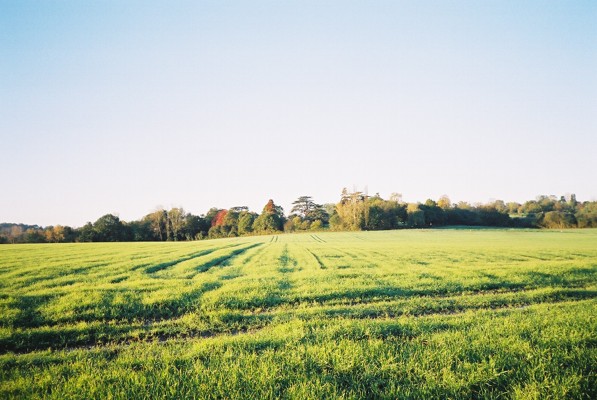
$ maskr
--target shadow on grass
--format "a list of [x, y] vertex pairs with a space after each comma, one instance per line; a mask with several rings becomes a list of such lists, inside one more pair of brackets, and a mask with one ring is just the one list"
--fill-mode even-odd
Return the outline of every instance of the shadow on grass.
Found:
[[253, 248], [264, 245], [261, 243], [256, 243], [251, 245], [235, 250], [230, 253], [213, 259], [197, 267], [197, 271], [201, 272], [205, 272], [214, 267], [230, 265], [228, 264], [235, 258]]
[[551, 286], [574, 287], [580, 286], [597, 281], [596, 277], [595, 270], [588, 268], [574, 268], [562, 273], [555, 274], [538, 271], [529, 271], [524, 274], [534, 285], [541, 286]]
[[46, 322], [39, 310], [54, 296], [48, 295], [28, 295], [24, 296], [15, 296], [12, 305], [20, 311], [12, 318], [10, 318], [5, 322], [8, 326], [17, 327], [36, 327], [44, 325]]
[[308, 253], [310, 253], [316, 261], [319, 266], [321, 269], [325, 269], [327, 268], [326, 266], [322, 261], [320, 257], [308, 249], [306, 249]]
[[194, 253], [190, 255], [174, 260], [154, 265], [153, 265], [148, 268], [146, 268], [145, 272], [151, 274], [165, 269], [186, 261], [206, 255], [222, 249], [239, 246], [241, 244], [234, 244], [229, 246], [221, 247], [216, 247]]
[[290, 256], [286, 245], [282, 254], [278, 259], [280, 267], [278, 269], [282, 274], [286, 274], [294, 271], [298, 263], [296, 259]]

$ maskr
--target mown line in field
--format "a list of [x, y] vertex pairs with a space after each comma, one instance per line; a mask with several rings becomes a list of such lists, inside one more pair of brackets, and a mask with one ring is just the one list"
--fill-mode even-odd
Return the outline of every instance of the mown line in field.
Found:
[[12, 280], [12, 286], [18, 288], [42, 285], [46, 282], [70, 275], [79, 275], [84, 272], [95, 268], [109, 266], [110, 262], [105, 262], [96, 262], [83, 266], [79, 266], [68, 269], [66, 273], [64, 273], [58, 277], [55, 275], [48, 276], [48, 274], [55, 272], [49, 268], [45, 270], [26, 270], [18, 273], [5, 275], [4, 279], [8, 281]]
[[414, 299], [439, 299], [451, 296], [462, 298], [468, 296], [511, 294], [521, 293], [551, 288], [577, 289], [581, 290], [587, 287], [586, 283], [549, 282], [544, 285], [530, 285], [526, 282], [500, 282], [496, 283], [484, 283], [477, 286], [470, 287], [459, 285], [450, 285], [439, 287], [420, 288], [391, 286], [363, 287], [355, 287], [342, 290], [335, 289], [311, 293], [286, 291], [275, 297], [265, 300], [261, 299], [257, 302], [252, 299], [240, 300], [232, 302], [222, 302], [215, 308], [225, 308], [233, 310], [250, 310], [258, 308], [264, 311], [279, 308], [287, 308], [305, 304], [326, 306], [341, 305], [352, 305], [394, 301], [395, 300], [404, 301]]
[[312, 234], [311, 233], [311, 237], [317, 242], [322, 243], [328, 243], [325, 240], [321, 239], [318, 235]]
[[190, 260], [204, 256], [212, 253], [216, 251], [231, 248], [237, 247], [241, 245], [240, 243], [233, 244], [221, 247], [214, 247], [192, 253], [188, 255], [175, 260], [165, 262], [150, 266], [149, 268], [146, 268], [144, 272], [151, 274]]
[[196, 268], [200, 272], [205, 272], [214, 267], [221, 266], [242, 254], [249, 250], [263, 245], [263, 243], [255, 243], [250, 245], [233, 251], [227, 254], [209, 261], [203, 264]]
[[216, 247], [209, 249], [205, 250], [174, 260], [153, 265], [149, 264], [150, 266], [144, 270], [145, 273], [152, 274], [176, 265], [189, 260], [207, 255], [221, 249]]
[[[353, 308], [376, 307], [388, 307], [399, 305], [407, 309], [424, 304], [445, 304], [441, 307], [453, 307], [478, 303], [483, 304], [488, 304], [487, 308], [504, 305], [515, 304], [530, 304], [535, 299], [554, 299], [554, 301], [572, 299], [590, 299], [597, 298], [597, 290], [593, 287], [582, 287], [578, 288], [564, 287], [552, 287], [548, 288], [535, 288], [507, 291], [478, 291], [466, 293], [452, 293], [440, 296], [416, 296], [400, 298], [352, 298], [346, 297], [336, 301], [312, 302], [303, 298], [292, 300], [270, 307], [261, 307], [257, 310], [247, 309], [237, 309], [242, 311], [260, 314], [268, 314], [280, 312], [300, 312], [304, 310], [315, 310], [329, 308]], [[412, 315], [418, 315], [418, 311], [414, 310]]]
[[[200, 300], [206, 292], [220, 288], [224, 284], [220, 281], [202, 283], [200, 287], [182, 293], [180, 297], [154, 304], [143, 304], [139, 299], [114, 306], [108, 297], [104, 302], [104, 308], [87, 312], [83, 309], [77, 310], [74, 317], [51, 319], [38, 317], [37, 305], [46, 302], [52, 297], [50, 294], [42, 296], [19, 296], [14, 298], [22, 312], [11, 319], [6, 319], [0, 326], [11, 328], [29, 328], [59, 326], [65, 323], [71, 323], [101, 321], [132, 321], [136, 319], [159, 321], [178, 317], [186, 313], [196, 311], [204, 313], [225, 311], [269, 314], [281, 311], [301, 310], [307, 307], [312, 309], [336, 307], [389, 307], [397, 304], [407, 308], [427, 303], [446, 303], [450, 308], [455, 305], [476, 302], [495, 304], [506, 304], [510, 302], [531, 301], [534, 297], [549, 296], [592, 298], [597, 296], [594, 286], [586, 286], [572, 287], [568, 286], [552, 287], [517, 287], [506, 290], [502, 287], [486, 290], [468, 290], [431, 294], [426, 291], [419, 295], [410, 292], [397, 296], [363, 296], [364, 292], [340, 292], [327, 294], [323, 300], [321, 295], [281, 295], [269, 298], [266, 303], [252, 301], [205, 305], [201, 306]], [[280, 258], [282, 272], [292, 272], [287, 263], [296, 263], [292, 258], [284, 259], [284, 252]], [[234, 255], [212, 260], [212, 263], [221, 263], [229, 261]], [[106, 293], [111, 296], [122, 293], [124, 289]], [[7, 292], [3, 298], [12, 298]], [[375, 290], [374, 294], [381, 293]]]
[[13, 353], [23, 354], [39, 350], [50, 349], [54, 350], [83, 348], [93, 346], [121, 343], [188, 338], [208, 338], [223, 335], [232, 335], [251, 332], [294, 320], [315, 321], [342, 319], [347, 320], [366, 320], [393, 319], [402, 317], [409, 318], [455, 315], [473, 311], [478, 312], [489, 312], [501, 310], [519, 310], [536, 305], [547, 304], [560, 304], [594, 300], [597, 296], [597, 291], [586, 291], [589, 293], [555, 293], [551, 296], [545, 296], [535, 299], [522, 299], [518, 301], [484, 304], [455, 304], [450, 301], [428, 305], [419, 309], [378, 308], [352, 306], [342, 307], [314, 307], [303, 309], [278, 310], [277, 312], [247, 314], [226, 312], [205, 316], [215, 325], [200, 329], [178, 325], [176, 320], [152, 321], [124, 325], [103, 323], [88, 327], [87, 331], [79, 329], [77, 325], [44, 327], [33, 329], [18, 330], [11, 335], [0, 339], [0, 354]]
[[[70, 274], [74, 272], [81, 272], [74, 270], [82, 264], [94, 266], [103, 266], [107, 264], [97, 264], [97, 260], [105, 259], [110, 260], [114, 257], [119, 256], [123, 254], [112, 250], [101, 252], [96, 251], [90, 254], [84, 253], [77, 253], [76, 255], [62, 254], [60, 256], [32, 258], [29, 261], [35, 268], [31, 270], [25, 270], [34, 273], [52, 272], [59, 270], [63, 273]], [[163, 251], [147, 253], [131, 253], [136, 255], [122, 259], [119, 263], [142, 260], [143, 259], [161, 257], [166, 257], [171, 254], [176, 253], [180, 253], [180, 249], [160, 249]], [[144, 266], [149, 265], [144, 263]], [[11, 276], [9, 274], [7, 278]]]
[[321, 269], [326, 269], [326, 267], [325, 265], [320, 258], [320, 257], [313, 252], [307, 248], [304, 249], [316, 260], [318, 264]]
[[[574, 285], [563, 282], [555, 286], [556, 282], [546, 281], [546, 285], [530, 286], [524, 283], [496, 282], [471, 288], [463, 287], [450, 287], [420, 289], [393, 287], [355, 288], [344, 291], [337, 290], [311, 293], [296, 292], [285, 290], [276, 296], [271, 296], [266, 299], [252, 299], [242, 300], [242, 295], [237, 301], [210, 305], [205, 311], [221, 310], [226, 308], [232, 311], [251, 311], [257, 309], [264, 313], [282, 309], [290, 309], [305, 306], [333, 306], [386, 304], [393, 301], [410, 302], [422, 299], [442, 299], [454, 295], [458, 300], [472, 296], [518, 295], [548, 288], [558, 288], [562, 290], [589, 290], [586, 285]], [[33, 327], [59, 325], [66, 322], [108, 320], [118, 320], [126, 315], [128, 320], [137, 318], [165, 319], [179, 316], [199, 307], [198, 300], [205, 294], [206, 288], [213, 290], [222, 286], [223, 282], [206, 282], [204, 286], [182, 293], [182, 296], [154, 304], [145, 304], [138, 298], [113, 306], [109, 297], [101, 302], [102, 308], [97, 310], [75, 309], [76, 319], [64, 318], [51, 319], [38, 315], [38, 309], [57, 294], [53, 292], [41, 295], [20, 296], [11, 291], [3, 293], [3, 297], [19, 304], [12, 306], [6, 302], [8, 307], [17, 307], [22, 311], [10, 319], [1, 318], [0, 326], [13, 327]], [[262, 243], [236, 250], [236, 254], [228, 254], [210, 261], [208, 266], [222, 265], [252, 248], [262, 245]], [[102, 292], [112, 296], [127, 290], [126, 288], [118, 289], [108, 289]], [[281, 266], [286, 272], [292, 272], [287, 266]], [[262, 251], [268, 246], [264, 246], [257, 251]], [[288, 258], [294, 264], [296, 260]], [[26, 324], [16, 322], [21, 321]]]
[[262, 246], [266, 243], [260, 243], [260, 247], [253, 253], [251, 254], [243, 260], [242, 264], [245, 265], [249, 264], [252, 260], [255, 257], [263, 252], [267, 247], [268, 246]]
[[[77, 288], [82, 301], [73, 298], [73, 292], [46, 291], [41, 294], [24, 294], [17, 291], [7, 291], [0, 294], [0, 312], [6, 310], [6, 314], [0, 316], [0, 327], [29, 328], [59, 325], [66, 322], [85, 322], [101, 320], [110, 321], [125, 319], [130, 321], [139, 318], [165, 319], [175, 317], [195, 309], [199, 306], [198, 299], [208, 291], [219, 288], [223, 283], [214, 276], [210, 276], [197, 281], [183, 279], [184, 285], [174, 284], [179, 287], [174, 297], [170, 295], [152, 302], [146, 302], [144, 299], [161, 290], [172, 288], [174, 282], [182, 280], [171, 278], [161, 283], [151, 280], [155, 284], [151, 287], [121, 287], [113, 284], [114, 280], [119, 282], [123, 279], [111, 279], [110, 283], [96, 284]], [[250, 246], [211, 260], [211, 264], [221, 265], [254, 246]], [[63, 307], [64, 301], [72, 303], [69, 307]], [[120, 273], [113, 278], [127, 278]], [[89, 297], [93, 299], [91, 302], [85, 298]]]

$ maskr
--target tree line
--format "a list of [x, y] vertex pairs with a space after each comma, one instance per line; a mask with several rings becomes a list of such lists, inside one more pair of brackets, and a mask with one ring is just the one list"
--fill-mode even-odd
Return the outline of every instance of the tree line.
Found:
[[541, 196], [523, 203], [497, 201], [472, 205], [466, 202], [452, 203], [448, 196], [441, 196], [437, 201], [429, 199], [422, 203], [403, 203], [401, 194], [392, 194], [389, 199], [384, 199], [378, 194], [371, 196], [362, 192], [343, 189], [338, 204], [316, 204], [311, 196], [302, 196], [294, 201], [289, 215], [285, 215], [283, 208], [270, 199], [259, 214], [251, 211], [246, 206], [232, 207], [228, 209], [212, 208], [204, 215], [194, 215], [181, 208], [159, 209], [138, 220], [127, 222], [112, 214], [106, 214], [93, 223], [89, 222], [78, 228], [60, 225], [44, 227], [33, 225], [6, 223], [0, 224], [0, 243], [114, 242], [123, 241], [172, 241], [195, 240], [273, 233], [318, 230], [348, 231], [353, 230], [383, 230], [413, 228], [428, 228], [457, 225], [476, 226], [543, 228], [580, 228], [597, 227], [597, 202], [578, 202], [574, 194], [567, 196]]

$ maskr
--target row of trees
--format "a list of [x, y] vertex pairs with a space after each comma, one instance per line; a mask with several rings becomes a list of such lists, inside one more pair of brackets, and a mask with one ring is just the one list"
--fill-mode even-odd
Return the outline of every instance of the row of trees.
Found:
[[429, 199], [423, 203], [403, 203], [399, 194], [392, 195], [388, 201], [383, 199], [378, 195], [370, 196], [358, 191], [350, 193], [345, 189], [342, 194], [340, 203], [336, 205], [336, 213], [330, 217], [330, 228], [336, 230], [371, 230], [409, 228], [418, 228], [457, 225], [511, 227], [577, 228], [597, 227], [597, 202], [578, 202], [575, 195], [557, 197], [553, 196], [541, 196], [521, 204], [514, 202], [506, 203], [500, 200], [474, 205], [464, 202], [453, 204], [447, 196], [442, 196], [436, 201]]
[[71, 242], [109, 242], [132, 241], [170, 241], [193, 240], [275, 232], [283, 230], [285, 219], [282, 207], [274, 204], [273, 200], [269, 200], [261, 214], [250, 212], [247, 207], [234, 207], [228, 210], [215, 208], [211, 208], [205, 215], [198, 216], [187, 212], [182, 208], [173, 208], [169, 210], [160, 209], [148, 214], [139, 220], [128, 222], [120, 220], [118, 216], [107, 214], [101, 217], [93, 223], [89, 222], [80, 228], [73, 228], [66, 226], [51, 226], [43, 228], [37, 225], [11, 224], [6, 223], [0, 224], [0, 243], [48, 243]]
[[579, 202], [574, 195], [560, 197], [552, 196], [540, 196], [524, 203], [506, 203], [500, 200], [474, 205], [464, 202], [453, 204], [447, 196], [442, 196], [436, 201], [429, 199], [424, 203], [404, 203], [400, 194], [392, 194], [387, 201], [378, 194], [371, 196], [359, 191], [350, 192], [344, 188], [338, 204], [316, 204], [310, 196], [300, 196], [293, 204], [290, 214], [287, 218], [282, 207], [269, 200], [259, 215], [245, 207], [233, 207], [229, 209], [211, 208], [206, 214], [198, 216], [187, 212], [183, 208], [159, 209], [138, 220], [130, 222], [121, 221], [118, 216], [108, 214], [79, 228], [58, 225], [43, 228], [36, 225], [12, 224], [6, 223], [0, 224], [0, 243], [40, 243], [79, 242], [134, 241], [173, 241], [228, 237], [256, 234], [328, 229], [337, 231], [348, 230], [382, 230], [406, 228], [423, 228], [454, 225], [516, 227], [574, 228], [597, 227], [597, 202]]
[[208, 220], [211, 214], [215, 214], [211, 221], [211, 226], [206, 234], [208, 238], [234, 237], [241, 235], [257, 234], [277, 232], [282, 230], [284, 225], [285, 220], [283, 208], [277, 205], [270, 199], [263, 209], [261, 214], [250, 212], [247, 207], [234, 207], [230, 209], [218, 209], [212, 208], [208, 214]]

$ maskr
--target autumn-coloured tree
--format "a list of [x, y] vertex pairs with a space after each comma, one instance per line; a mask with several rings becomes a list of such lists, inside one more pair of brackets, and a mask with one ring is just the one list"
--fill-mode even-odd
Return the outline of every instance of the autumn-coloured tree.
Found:
[[273, 200], [271, 199], [269, 199], [267, 203], [264, 207], [262, 212], [268, 214], [272, 214], [276, 212], [276, 205], [275, 205]]
[[239, 235], [239, 215], [248, 212], [243, 210], [241, 213], [235, 210], [241, 209], [242, 211], [245, 207], [234, 207], [229, 210], [219, 210], [212, 219], [212, 226], [209, 230], [208, 237], [212, 238], [229, 237], [234, 237]]
[[271, 198], [266, 205], [265, 205], [261, 214], [255, 221], [253, 225], [254, 230], [258, 232], [267, 232], [282, 231], [284, 223], [284, 216], [282, 207], [275, 204]]
[[217, 226], [215, 227], [224, 225], [224, 221], [228, 212], [228, 210], [224, 209], [221, 210], [219, 210], [212, 220], [212, 227]]
[[11, 243], [16, 243], [19, 239], [22, 234], [23, 234], [24, 230], [21, 226], [17, 225], [15, 225], [10, 228], [10, 232], [9, 239]]
[[56, 226], [48, 228], [45, 231], [45, 239], [47, 242], [54, 243], [59, 243], [64, 241], [65, 237], [65, 231], [64, 227], [60, 225], [56, 225]]
[[451, 206], [451, 202], [448, 196], [446, 195], [442, 195], [439, 199], [437, 203], [438, 206], [444, 210], [449, 209]]

